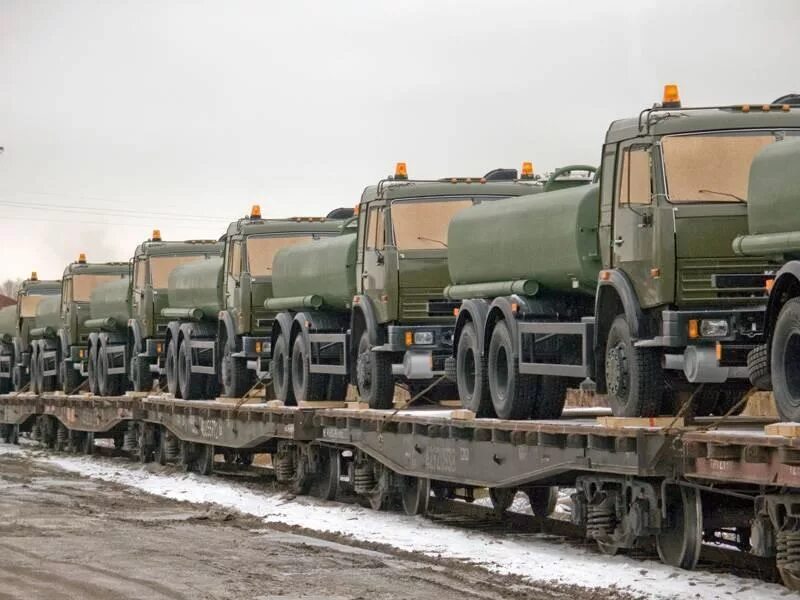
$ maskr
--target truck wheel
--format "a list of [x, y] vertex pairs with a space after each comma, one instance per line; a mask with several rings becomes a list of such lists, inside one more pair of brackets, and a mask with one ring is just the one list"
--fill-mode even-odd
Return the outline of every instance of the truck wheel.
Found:
[[74, 362], [65, 360], [61, 362], [62, 374], [61, 380], [62, 384], [62, 389], [65, 394], [74, 394], [80, 386], [82, 382], [80, 373], [74, 368]]
[[608, 393], [608, 401], [614, 415], [618, 417], [649, 417], [658, 415], [664, 387], [664, 376], [657, 350], [650, 348], [635, 348], [625, 316], [620, 315], [613, 322], [607, 337], [605, 364]]
[[38, 357], [39, 359], [38, 344], [33, 344], [31, 350], [29, 370], [30, 374], [31, 390], [35, 395], [41, 393], [40, 382], [38, 372]]
[[772, 386], [769, 359], [769, 348], [765, 343], [757, 346], [747, 354], [747, 368], [750, 381], [755, 388], [764, 391], [772, 391]]
[[499, 321], [493, 329], [489, 346], [487, 365], [489, 388], [493, 405], [498, 418], [516, 420], [525, 419], [531, 414], [532, 406], [536, 391], [536, 378], [520, 374], [514, 356], [512, 339], [508, 327], [504, 321]]
[[392, 372], [391, 358], [388, 353], [380, 352], [374, 352], [371, 348], [368, 332], [365, 328], [359, 340], [356, 366], [358, 391], [363, 401], [367, 402], [368, 406], [373, 409], [392, 409], [394, 393], [394, 378]]
[[201, 375], [192, 372], [191, 355], [191, 350], [187, 348], [188, 340], [185, 340], [180, 346], [178, 351], [177, 372], [178, 385], [180, 392], [180, 396], [185, 400], [193, 400], [200, 399], [204, 388], [204, 382]]
[[176, 343], [174, 338], [171, 338], [167, 346], [165, 357], [165, 368], [168, 392], [176, 398], [181, 398], [181, 392], [178, 383], [178, 352]]
[[22, 367], [18, 365], [15, 365], [12, 370], [12, 382], [14, 391], [18, 392], [22, 390], [28, 382]]
[[793, 298], [786, 303], [781, 310], [774, 329], [771, 353], [771, 375], [773, 386], [773, 392], [778, 413], [783, 421], [795, 421], [800, 420], [800, 298]]
[[295, 399], [299, 402], [323, 400], [326, 389], [326, 377], [322, 374], [314, 374], [310, 372], [310, 359], [303, 336], [298, 334], [295, 338], [292, 348], [291, 363], [291, 383]]
[[272, 358], [271, 377], [273, 384], [273, 388], [276, 398], [282, 402], [285, 406], [296, 405], [296, 401], [291, 383], [290, 356], [289, 345], [287, 336], [282, 333], [276, 339], [275, 345], [272, 351]]
[[327, 379], [326, 392], [326, 399], [335, 402], [343, 402], [346, 400], [348, 391], [349, 383], [346, 376], [334, 375], [329, 375]]
[[41, 348], [37, 360], [37, 376], [39, 393], [45, 393], [54, 391], [56, 386], [56, 376], [51, 375], [47, 376], [44, 375], [45, 367], [45, 360], [44, 353]]
[[152, 390], [153, 386], [153, 376], [150, 370], [150, 364], [142, 357], [135, 356], [131, 357], [130, 372], [131, 379], [134, 391], [141, 392], [148, 392]]
[[101, 396], [118, 396], [122, 394], [122, 380], [120, 375], [112, 375], [108, 373], [109, 368], [107, 350], [104, 344], [99, 350], [97, 357], [97, 385], [98, 391]]
[[562, 414], [566, 398], [568, 387], [568, 379], [564, 377], [552, 376], [547, 375], [539, 377], [539, 384], [536, 388], [536, 392], [530, 416], [531, 419], [558, 419]]
[[226, 397], [241, 398], [249, 391], [252, 385], [252, 377], [251, 372], [247, 369], [246, 358], [234, 357], [229, 346], [225, 342], [224, 347], [224, 354], [222, 362], [222, 383]]
[[477, 417], [493, 417], [494, 413], [486, 373], [486, 360], [480, 348], [474, 324], [470, 322], [464, 325], [457, 345], [456, 360], [456, 380], [459, 398], [463, 407], [475, 413]]
[[87, 377], [89, 389], [92, 394], [99, 395], [97, 377], [97, 361], [98, 351], [96, 345], [91, 345], [88, 350], [88, 356]]

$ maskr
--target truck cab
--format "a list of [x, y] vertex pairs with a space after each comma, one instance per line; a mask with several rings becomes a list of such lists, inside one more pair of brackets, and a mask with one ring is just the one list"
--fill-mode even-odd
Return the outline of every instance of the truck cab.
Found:
[[242, 397], [256, 381], [268, 376], [271, 353], [270, 335], [276, 311], [265, 309], [265, 301], [272, 296], [272, 258], [280, 249], [339, 233], [344, 216], [352, 215], [352, 211], [339, 209], [327, 217], [297, 217], [282, 219], [262, 218], [260, 205], [254, 205], [249, 216], [231, 223], [224, 237], [223, 288], [223, 307], [218, 316], [217, 348], [220, 359], [219, 378], [223, 393], [229, 397]]
[[614, 413], [628, 415], [653, 414], [669, 406], [670, 397], [704, 384], [697, 409], [703, 413], [724, 412], [735, 405], [748, 388], [746, 355], [763, 337], [763, 312], [767, 297], [764, 274], [773, 268], [765, 258], [736, 256], [731, 248], [733, 239], [747, 232], [747, 200], [750, 165], [757, 152], [766, 145], [800, 134], [800, 114], [785, 107], [751, 105], [681, 108], [676, 86], [666, 86], [664, 103], [643, 111], [638, 117], [613, 122], [607, 132], [601, 161], [599, 242], [603, 267], [597, 289], [595, 354], [598, 390], [607, 391]]
[[59, 312], [60, 325], [54, 338], [45, 332], [40, 341], [40, 351], [43, 380], [46, 382], [42, 391], [52, 391], [57, 385], [69, 393], [75, 393], [88, 373], [83, 367], [88, 356], [89, 347], [88, 343], [91, 329], [85, 325], [90, 316], [89, 303], [92, 292], [100, 285], [129, 278], [129, 266], [128, 262], [88, 263], [85, 254], [80, 254], [77, 261], [71, 263], [65, 268], [61, 282], [61, 300]]
[[6, 379], [10, 377], [13, 389], [18, 392], [24, 390], [30, 381], [31, 338], [30, 333], [31, 329], [35, 328], [35, 318], [38, 305], [44, 297], [57, 296], [61, 291], [61, 280], [39, 280], [36, 272], [32, 272], [30, 279], [24, 280], [17, 294], [15, 327], [16, 331], [12, 343], [11, 352], [0, 355], [0, 378]]
[[150, 239], [138, 245], [132, 259], [131, 300], [131, 317], [128, 322], [126, 352], [128, 357], [125, 361], [129, 377], [135, 391], [148, 391], [152, 389], [154, 380], [163, 376], [165, 372], [166, 338], [170, 317], [162, 316], [162, 310], [168, 307], [168, 284], [170, 276], [174, 269], [182, 265], [206, 259], [210, 256], [218, 256], [222, 248], [221, 242], [214, 240], [190, 240], [182, 241], [162, 240], [160, 230], [155, 229]]

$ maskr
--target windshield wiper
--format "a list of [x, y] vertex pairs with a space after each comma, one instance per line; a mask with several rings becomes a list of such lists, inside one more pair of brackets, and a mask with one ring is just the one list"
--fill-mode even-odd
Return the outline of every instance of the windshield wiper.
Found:
[[446, 243], [440, 240], [425, 237], [421, 236], [417, 236], [417, 240], [426, 241], [428, 241], [441, 244], [443, 247], [447, 248], [448, 246]]
[[736, 195], [731, 193], [718, 191], [707, 189], [699, 189], [697, 193], [709, 193], [732, 198], [742, 203], [746, 203], [746, 200]]

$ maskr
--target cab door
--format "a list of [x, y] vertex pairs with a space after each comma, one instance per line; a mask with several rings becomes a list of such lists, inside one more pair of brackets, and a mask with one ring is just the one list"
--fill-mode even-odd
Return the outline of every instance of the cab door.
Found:
[[631, 282], [643, 308], [651, 307], [659, 304], [658, 281], [659, 272], [652, 270], [657, 268], [654, 253], [654, 201], [652, 145], [639, 142], [627, 142], [620, 144], [617, 157], [613, 233], [611, 243], [612, 266], [625, 272]]
[[379, 322], [384, 322], [388, 320], [387, 308], [385, 303], [386, 285], [386, 229], [385, 208], [381, 205], [371, 205], [367, 211], [366, 220], [360, 251], [362, 258], [362, 263], [359, 276], [361, 281], [356, 283], [360, 291], [370, 299], [376, 311]]
[[241, 289], [242, 261], [242, 239], [235, 239], [229, 238], [226, 248], [225, 255], [225, 279], [224, 306], [231, 314], [234, 320], [237, 331], [240, 335], [243, 331], [243, 323], [240, 317], [242, 304]]

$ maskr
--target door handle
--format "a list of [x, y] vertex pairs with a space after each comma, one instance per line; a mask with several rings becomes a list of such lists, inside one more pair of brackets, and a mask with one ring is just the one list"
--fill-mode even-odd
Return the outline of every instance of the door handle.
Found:
[[614, 241], [614, 245], [618, 247], [622, 245], [623, 245], [624, 242], [623, 238], [619, 237], [617, 237]]
[[369, 277], [369, 273], [367, 272], [363, 272], [361, 276], [362, 279], [365, 279]]

